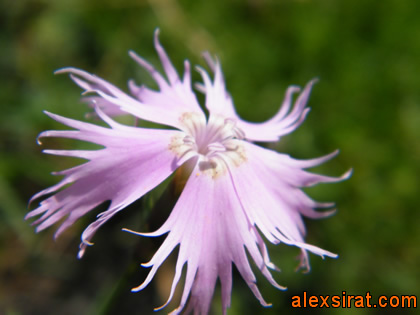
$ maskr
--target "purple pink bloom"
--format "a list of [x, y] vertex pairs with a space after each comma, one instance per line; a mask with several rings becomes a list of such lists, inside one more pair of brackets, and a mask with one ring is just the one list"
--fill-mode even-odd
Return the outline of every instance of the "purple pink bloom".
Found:
[[[63, 177], [59, 183], [36, 194], [31, 200], [43, 198], [37, 208], [29, 212], [26, 218], [38, 216], [34, 223], [37, 233], [60, 221], [55, 238], [77, 220], [104, 202], [110, 200], [109, 208], [84, 230], [78, 256], [82, 257], [98, 228], [127, 206], [153, 189], [181, 167], [191, 175], [167, 221], [156, 232], [148, 233], [130, 232], [143, 236], [153, 237], [167, 235], [160, 248], [145, 266], [151, 268], [145, 281], [131, 291], [140, 291], [148, 285], [161, 265], [178, 244], [179, 250], [169, 302], [181, 277], [183, 266], [187, 263], [185, 282], [180, 304], [174, 313], [179, 313], [184, 310], [202, 314], [208, 313], [217, 279], [220, 278], [223, 314], [230, 305], [232, 285], [232, 262], [262, 306], [267, 306], [257, 287], [247, 254], [267, 280], [276, 288], [285, 289], [273, 280], [270, 269], [277, 269], [270, 260], [264, 239], [274, 244], [283, 243], [298, 247], [301, 252], [300, 266], [309, 269], [308, 251], [320, 256], [334, 257], [338, 255], [306, 243], [303, 217], [322, 218], [333, 214], [332, 203], [320, 203], [309, 198], [300, 188], [323, 183], [337, 182], [349, 178], [350, 171], [339, 177], [331, 177], [312, 173], [304, 170], [318, 165], [334, 157], [338, 152], [310, 160], [296, 160], [287, 155], [257, 145], [253, 142], [275, 142], [296, 129], [304, 120], [309, 110], [307, 103], [314, 81], [310, 81], [302, 90], [294, 85], [287, 89], [283, 103], [274, 117], [262, 123], [253, 123], [242, 120], [236, 113], [231, 96], [227, 91], [219, 61], [205, 54], [206, 61], [213, 74], [213, 80], [203, 68], [197, 68], [204, 82], [196, 88], [205, 95], [205, 106], [208, 111], [208, 118], [200, 106], [191, 86], [190, 63], [185, 61], [182, 79], [178, 74], [160, 43], [156, 31], [154, 44], [164, 70], [164, 75], [158, 72], [151, 64], [131, 51], [130, 56], [150, 74], [159, 87], [157, 91], [130, 81], [128, 94], [99, 77], [75, 68], [63, 68], [57, 73], [69, 73], [72, 80], [84, 90], [84, 101], [94, 108], [95, 114], [109, 126], [105, 127], [72, 119], [45, 112], [49, 117], [73, 129], [43, 131], [38, 138], [50, 137], [69, 138], [94, 143], [104, 147], [96, 150], [43, 150], [49, 154], [81, 158], [87, 161], [75, 167], [54, 173]], [[170, 127], [167, 129], [156, 129], [125, 125], [117, 122], [110, 117], [123, 114]]]

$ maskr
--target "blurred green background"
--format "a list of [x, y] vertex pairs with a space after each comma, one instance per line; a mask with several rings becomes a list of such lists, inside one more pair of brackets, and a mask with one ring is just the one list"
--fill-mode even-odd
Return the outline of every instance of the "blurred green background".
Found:
[[[166, 193], [162, 187], [128, 208], [99, 230], [94, 239], [95, 244], [80, 261], [76, 257], [81, 232], [101, 209], [83, 218], [56, 241], [52, 239], [54, 227], [36, 235], [29, 222], [23, 221], [29, 197], [58, 181], [50, 172], [74, 165], [75, 161], [42, 154], [35, 140], [38, 133], [44, 130], [64, 128], [43, 114], [43, 110], [82, 120], [87, 108], [79, 102], [80, 90], [64, 75], [54, 76], [52, 71], [65, 66], [79, 67], [102, 77], [125, 89], [128, 78], [135, 78], [137, 82], [152, 82], [128, 56], [127, 51], [132, 49], [156, 65], [158, 61], [152, 43], [154, 28], [161, 28], [161, 40], [177, 68], [181, 71], [184, 58], [202, 66], [201, 52], [207, 50], [220, 57], [227, 83], [240, 115], [248, 120], [263, 121], [275, 113], [289, 84], [303, 85], [312, 78], [319, 77], [309, 103], [312, 110], [304, 124], [294, 133], [282, 139], [276, 148], [297, 158], [309, 158], [322, 155], [339, 148], [342, 152], [334, 160], [313, 170], [336, 176], [353, 167], [355, 172], [350, 180], [338, 184], [317, 186], [306, 191], [316, 199], [337, 202], [338, 212], [334, 217], [319, 221], [307, 220], [308, 242], [339, 254], [340, 258], [323, 260], [311, 254], [312, 271], [308, 274], [295, 273], [297, 249], [284, 246], [270, 246], [271, 258], [283, 271], [274, 275], [279, 283], [289, 288], [284, 292], [272, 288], [264, 278], [258, 275], [258, 282], [264, 297], [274, 305], [266, 309], [261, 307], [239, 275], [235, 274], [232, 303], [229, 314], [254, 314], [323, 313], [325, 309], [297, 310], [290, 307], [290, 296], [307, 294], [365, 294], [368, 290], [375, 299], [381, 295], [420, 294], [419, 210], [420, 111], [420, 2], [415, 0], [346, 0], [299, 0], [184, 1], [100, 0], [22, 0], [0, 2], [0, 314], [150, 314], [166, 300], [176, 256], [172, 255], [149, 287], [137, 294], [129, 290], [143, 281], [148, 271], [138, 265], [148, 261], [163, 239], [140, 238], [121, 231], [122, 226], [149, 232], [163, 222], [168, 213], [150, 214], [158, 199], [164, 205]], [[401, 314], [401, 309], [352, 309], [328, 309], [330, 314]], [[220, 290], [216, 289], [212, 312], [220, 314]], [[63, 140], [49, 140], [48, 147], [63, 147]], [[160, 313], [166, 313], [177, 307], [178, 299]], [[78, 146], [72, 142], [69, 148]]]

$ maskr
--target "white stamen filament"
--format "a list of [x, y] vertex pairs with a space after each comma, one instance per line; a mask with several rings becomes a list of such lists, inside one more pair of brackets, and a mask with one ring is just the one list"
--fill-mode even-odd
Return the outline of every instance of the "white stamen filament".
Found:
[[222, 152], [226, 151], [226, 147], [221, 143], [217, 142], [216, 143], [212, 143], [207, 146], [208, 151], [210, 152], [214, 151], [213, 152], [217, 151], [218, 152]]

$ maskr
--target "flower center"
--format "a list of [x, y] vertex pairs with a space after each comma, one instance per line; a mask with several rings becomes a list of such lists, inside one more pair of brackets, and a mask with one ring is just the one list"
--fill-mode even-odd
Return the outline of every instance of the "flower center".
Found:
[[233, 165], [238, 166], [247, 160], [242, 142], [245, 136], [244, 132], [236, 126], [236, 121], [232, 119], [214, 115], [210, 115], [207, 123], [202, 115], [191, 113], [185, 113], [180, 117], [185, 135], [173, 137], [168, 148], [179, 157], [177, 164], [181, 165], [187, 160], [194, 156], [198, 156], [199, 170], [206, 174], [210, 175], [214, 178], [226, 172], [227, 165]]

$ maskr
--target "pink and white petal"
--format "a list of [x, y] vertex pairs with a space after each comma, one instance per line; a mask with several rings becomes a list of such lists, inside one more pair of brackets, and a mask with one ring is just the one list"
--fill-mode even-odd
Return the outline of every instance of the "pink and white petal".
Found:
[[158, 133], [167, 131], [163, 130], [135, 127], [133, 127], [117, 123], [117, 122], [111, 119], [97, 107], [96, 110], [96, 115], [112, 128], [108, 128], [93, 124], [72, 119], [44, 111], [48, 116], [57, 121], [76, 130], [49, 130], [39, 133], [38, 140], [45, 137], [58, 137], [75, 139], [90, 142], [104, 146], [109, 145], [116, 145], [121, 144], [121, 137], [138, 139], [140, 137], [143, 139], [147, 140], [149, 133], [157, 132]]
[[191, 80], [190, 65], [187, 59], [184, 63], [184, 74], [182, 80], [173, 66], [168, 56], [159, 41], [158, 34], [158, 29], [155, 33], [155, 47], [166, 75], [168, 81], [164, 79], [162, 75], [149, 63], [141, 57], [130, 51], [130, 56], [151, 75], [159, 87], [159, 91], [155, 91], [144, 86], [138, 86], [132, 81], [129, 82], [129, 87], [132, 94], [141, 102], [145, 104], [176, 112], [180, 115], [185, 112], [189, 112], [198, 113], [204, 117], [204, 114], [191, 87]]
[[299, 90], [294, 86], [289, 87], [286, 93], [285, 99], [277, 114], [271, 119], [265, 122], [259, 123], [253, 123], [241, 120], [238, 121], [238, 127], [244, 131], [248, 140], [253, 141], [259, 141], [263, 142], [270, 141], [278, 141], [283, 136], [292, 132], [298, 128], [304, 120], [310, 109], [306, 107], [306, 106], [312, 87], [316, 80], [311, 80], [306, 86], [296, 101], [291, 111], [289, 112], [290, 107], [293, 100], [292, 95]]
[[178, 75], [169, 58], [167, 54], [162, 46], [159, 41], [159, 33], [160, 33], [159, 29], [156, 29], [154, 35], [154, 42], [155, 48], [158, 54], [163, 67], [168, 79], [171, 84], [176, 84], [179, 79]]
[[[87, 104], [90, 108], [94, 109], [95, 107], [99, 107], [105, 114], [111, 117], [121, 116], [123, 115], [127, 115], [128, 113], [122, 110], [117, 106], [111, 102], [107, 101], [101, 97], [97, 96], [87, 96], [89, 97], [84, 97], [80, 100]], [[86, 117], [96, 116], [96, 112], [90, 112], [86, 114]]]
[[[283, 289], [273, 279], [267, 268], [269, 265], [266, 253], [261, 251], [259, 241], [256, 237], [258, 233], [255, 227], [251, 225], [236, 194], [235, 189], [229, 176], [221, 176], [215, 179], [200, 171], [200, 163], [197, 163], [176, 205], [164, 226], [158, 233], [148, 236], [156, 236], [169, 231], [168, 236], [147, 266], [152, 267], [149, 275], [144, 283], [134, 290], [141, 290], [150, 282], [157, 269], [176, 246], [180, 245], [175, 277], [169, 301], [181, 275], [183, 265], [187, 263], [186, 279], [180, 305], [172, 314], [179, 314], [186, 308], [197, 313], [208, 313], [217, 278], [221, 278], [223, 314], [230, 305], [232, 262], [236, 265], [240, 273], [250, 288], [263, 305], [268, 306], [262, 297], [256, 285], [256, 279], [249, 264], [245, 248], [247, 249], [259, 269], [270, 282], [278, 288]], [[146, 236], [149, 234], [137, 233]]]
[[[313, 208], [319, 206], [325, 206], [331, 204], [318, 204], [307, 197], [299, 188], [307, 182], [307, 178], [312, 178], [313, 174], [306, 172], [299, 168], [293, 168], [283, 162], [284, 159], [290, 159], [289, 157], [257, 146], [253, 144], [243, 142], [247, 161], [238, 167], [231, 166], [230, 171], [235, 188], [240, 200], [251, 223], [259, 228], [266, 238], [274, 244], [281, 242], [311, 251], [321, 256], [337, 257], [335, 254], [305, 243], [304, 239], [305, 231], [302, 215], [307, 214], [313, 217], [322, 217], [323, 213], [319, 215]], [[317, 182], [323, 182], [328, 181], [323, 177], [319, 177]], [[341, 177], [334, 181], [345, 179]]]
[[260, 172], [262, 177], [268, 176], [277, 183], [278, 181], [297, 187], [303, 187], [312, 186], [321, 183], [329, 183], [342, 181], [349, 178], [352, 171], [351, 169], [340, 176], [336, 177], [326, 176], [313, 173], [303, 170], [303, 168], [310, 168], [321, 164], [337, 155], [338, 151], [319, 158], [307, 160], [296, 160], [285, 154], [281, 154], [277, 152], [245, 142], [244, 145], [251, 156], [250, 159], [254, 164], [254, 168]]
[[208, 75], [202, 68], [197, 68], [203, 79], [204, 83], [197, 88], [206, 94], [206, 107], [212, 115], [218, 115], [237, 120], [237, 126], [244, 131], [247, 140], [265, 142], [278, 141], [280, 137], [290, 133], [296, 129], [304, 120], [309, 111], [306, 106], [313, 84], [318, 80], [313, 80], [308, 83], [296, 101], [291, 111], [293, 99], [293, 94], [301, 89], [296, 86], [290, 86], [286, 92], [285, 98], [279, 110], [275, 116], [265, 122], [259, 123], [253, 123], [245, 121], [239, 117], [236, 111], [231, 97], [226, 88], [220, 64], [217, 59], [213, 60], [207, 53], [204, 57], [214, 73], [213, 83]]
[[177, 157], [168, 147], [172, 137], [182, 135], [180, 131], [145, 129], [126, 126], [113, 122], [97, 109], [97, 112], [102, 119], [107, 119], [107, 123], [112, 124], [112, 129], [81, 122], [50, 114], [50, 116], [60, 122], [79, 130], [67, 131], [47, 131], [40, 135], [44, 137], [62, 136], [79, 140], [90, 141], [104, 146], [103, 149], [88, 151], [47, 150], [47, 153], [84, 158], [89, 160], [83, 164], [54, 174], [64, 176], [60, 183], [37, 194], [33, 197], [38, 198], [52, 193], [56, 193], [42, 201], [38, 208], [28, 213], [27, 218], [43, 215], [33, 223], [38, 225], [37, 231], [43, 230], [60, 220], [64, 220], [56, 233], [57, 236], [82, 216], [93, 210], [97, 206], [106, 201], [111, 201], [109, 209], [100, 215], [96, 222], [92, 223], [83, 234], [80, 256], [86, 247], [82, 244], [89, 244], [92, 237], [98, 228], [115, 214], [162, 182], [177, 169], [176, 163]]
[[[121, 111], [125, 112], [141, 119], [181, 129], [183, 128], [183, 126], [179, 119], [186, 110], [179, 107], [168, 108], [160, 106], [150, 106], [130, 96], [106, 81], [98, 77], [81, 70], [73, 68], [63, 68], [55, 73], [69, 73], [74, 82], [84, 90], [83, 94], [90, 93], [96, 93], [98, 98], [99, 97], [103, 99], [100, 105], [105, 108], [105, 111], [115, 112], [115, 110], [111, 107], [114, 106]], [[171, 100], [165, 99], [166, 103]], [[204, 115], [201, 110], [200, 113]]]
[[[210, 114], [223, 116], [227, 118], [236, 119], [240, 122], [240, 119], [236, 112], [231, 98], [224, 86], [223, 76], [219, 75], [220, 71], [220, 65], [218, 62], [216, 65], [216, 72], [214, 82], [212, 82], [208, 74], [205, 70], [200, 67], [196, 67], [197, 71], [201, 74], [203, 81], [204, 86], [200, 90], [204, 91], [206, 96], [206, 100], [205, 107], [209, 110]], [[216, 73], [218, 75], [216, 78]]]

